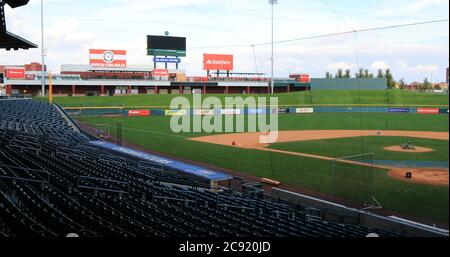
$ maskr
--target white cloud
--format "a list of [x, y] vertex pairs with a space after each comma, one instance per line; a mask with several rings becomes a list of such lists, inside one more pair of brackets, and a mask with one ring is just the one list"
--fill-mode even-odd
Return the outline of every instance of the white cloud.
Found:
[[371, 66], [371, 68], [375, 70], [379, 70], [380, 69], [385, 70], [389, 68], [389, 66], [386, 62], [382, 61], [374, 61]]
[[400, 2], [400, 3], [397, 7], [389, 6], [391, 8], [387, 8], [380, 11], [375, 14], [377, 16], [384, 17], [401, 16], [412, 15], [419, 12], [431, 7], [447, 3], [448, 5], [448, 0], [416, 0], [409, 3]]
[[[167, 30], [173, 35], [186, 36], [188, 40], [188, 57], [184, 58], [180, 68], [185, 69], [190, 76], [203, 75], [201, 55], [206, 52], [235, 54], [236, 72], [270, 72], [270, 46], [255, 47], [256, 65], [251, 47], [216, 47], [247, 44], [246, 39], [254, 44], [270, 42], [270, 8], [267, 2], [258, 0], [167, 0], [151, 1], [145, 0], [81, 1], [44, 0], [46, 4], [46, 39], [48, 51], [47, 63], [54, 72], [58, 71], [60, 64], [88, 62], [88, 48], [126, 49], [128, 53], [128, 63], [133, 65], [150, 64], [152, 59], [145, 54], [145, 34], [161, 34]], [[444, 79], [448, 58], [448, 23], [444, 23], [358, 34], [359, 65], [374, 70], [391, 66], [397, 77], [414, 78], [416, 72], [433, 72]], [[335, 72], [339, 68], [357, 70], [356, 59], [355, 38], [351, 34], [338, 36], [275, 45], [275, 76], [283, 76], [293, 72], [303, 72], [323, 76], [326, 71]], [[347, 0], [335, 6], [348, 22], [359, 28], [364, 28], [435, 19], [448, 16], [448, 1], [436, 0], [381, 0], [362, 5], [356, 0]], [[349, 30], [319, 1], [282, 0], [275, 8], [275, 40], [298, 38]], [[40, 44], [40, 12], [38, 0], [31, 0], [29, 6], [7, 11], [8, 29], [33, 42]], [[0, 63], [17, 64], [33, 61], [40, 61], [40, 49], [6, 53], [0, 51]], [[398, 65], [399, 58], [415, 65]], [[192, 3], [199, 7], [201, 11], [190, 5]], [[209, 46], [213, 48], [196, 48], [199, 46]], [[372, 10], [385, 10], [375, 14]]]
[[438, 65], [428, 64], [418, 64], [414, 66], [409, 66], [405, 61], [401, 60], [397, 60], [396, 63], [397, 67], [401, 69], [405, 70], [409, 72], [416, 72], [429, 74], [430, 73], [438, 72], [439, 68], [439, 66]]
[[339, 62], [335, 63], [332, 63], [328, 65], [327, 64], [327, 69], [331, 71], [332, 72], [337, 71], [339, 69], [348, 70], [346, 69], [355, 70], [357, 67], [357, 65], [353, 63], [343, 62]]

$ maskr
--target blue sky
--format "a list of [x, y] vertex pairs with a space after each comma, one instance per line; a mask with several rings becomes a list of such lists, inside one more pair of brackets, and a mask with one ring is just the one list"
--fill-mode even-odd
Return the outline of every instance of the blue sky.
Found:
[[[235, 71], [240, 72], [259, 72], [270, 73], [270, 46], [251, 47], [252, 44], [270, 42], [270, 7], [266, 0], [124, 0], [45, 0], [45, 33], [48, 65], [52, 71], [58, 72], [60, 64], [88, 64], [88, 48], [123, 49], [128, 50], [128, 63], [139, 65], [150, 64], [152, 59], [146, 55], [146, 34], [163, 34], [166, 30], [175, 36], [187, 36], [188, 54], [181, 66], [190, 75], [205, 75], [201, 69], [203, 53], [223, 53], [235, 55]], [[304, 72], [316, 77], [323, 77], [326, 71], [335, 72], [339, 67], [352, 69], [355, 73], [358, 66], [368, 68], [375, 73], [378, 68], [392, 68], [396, 79], [405, 78], [408, 82], [433, 76], [433, 81], [444, 81], [449, 58], [449, 23], [445, 23], [363, 33], [358, 33], [356, 40], [353, 34], [281, 44], [275, 45], [275, 76], [286, 76], [290, 73]], [[275, 9], [275, 40], [282, 40], [366, 28], [440, 19], [449, 19], [449, 0], [325, 0], [344, 20], [337, 17], [321, 0], [280, 0]], [[40, 0], [31, 0], [28, 6], [15, 9], [6, 8], [8, 29], [40, 45]], [[0, 51], [0, 64], [19, 64], [40, 60], [40, 49], [15, 52]]]

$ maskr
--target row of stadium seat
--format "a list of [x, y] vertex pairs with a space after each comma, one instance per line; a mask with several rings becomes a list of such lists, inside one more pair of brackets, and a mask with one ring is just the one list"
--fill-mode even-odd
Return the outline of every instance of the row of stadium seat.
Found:
[[[216, 192], [193, 186], [186, 186], [187, 178], [170, 173], [158, 165], [106, 150], [90, 144], [87, 137], [73, 130], [53, 106], [32, 100], [0, 101], [0, 124], [8, 124], [0, 127], [0, 237], [56, 237], [65, 236], [70, 233], [75, 233], [83, 237], [179, 237], [183, 236], [198, 237], [254, 236], [259, 237], [363, 237], [370, 233], [376, 233], [382, 236], [396, 236], [386, 232], [361, 226], [326, 222], [307, 215], [305, 206], [295, 205], [280, 199], [267, 198], [260, 195], [252, 196], [224, 189]], [[11, 121], [17, 125], [11, 126]]]

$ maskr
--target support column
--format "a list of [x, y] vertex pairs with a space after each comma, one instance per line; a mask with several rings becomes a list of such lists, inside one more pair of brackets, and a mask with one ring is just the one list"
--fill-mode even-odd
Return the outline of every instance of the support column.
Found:
[[225, 94], [229, 94], [229, 88], [227, 85], [225, 88]]
[[182, 85], [180, 85], [179, 88], [179, 94], [182, 94], [180, 95], [184, 94], [184, 89]]
[[130, 85], [128, 86], [128, 90], [127, 94], [130, 95], [131, 95], [131, 91], [132, 89]]
[[206, 86], [203, 86], [203, 94], [207, 94], [207, 90]]
[[101, 96], [105, 96], [105, 86], [103, 85], [101, 85], [100, 90], [100, 94]]
[[251, 94], [251, 91], [250, 86], [247, 86], [247, 90], [246, 88], [247, 94]]
[[72, 85], [72, 90], [71, 88], [72, 92], [72, 96], [75, 96], [76, 94], [76, 86], [74, 85]]
[[269, 87], [271, 86], [267, 87], [267, 94], [270, 94], [271, 92], [271, 87]]
[[5, 88], [6, 92], [5, 92], [7, 96], [11, 96], [12, 92], [12, 86], [10, 85], [6, 85], [6, 90]]
[[291, 92], [291, 88], [290, 84], [288, 84], [287, 89], [287, 93], [290, 93]]
[[159, 95], [157, 94], [159, 94], [159, 90], [158, 86], [155, 86], [155, 94]]

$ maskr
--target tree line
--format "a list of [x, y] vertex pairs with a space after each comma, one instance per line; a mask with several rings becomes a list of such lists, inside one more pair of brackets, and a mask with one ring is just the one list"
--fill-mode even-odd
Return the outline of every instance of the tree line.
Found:
[[[353, 75], [351, 69], [345, 69], [339, 68], [335, 75], [327, 71], [324, 78], [331, 79], [357, 78], [386, 78], [387, 82], [388, 88], [395, 88], [397, 84], [400, 89], [404, 89], [407, 85], [404, 79], [402, 78], [398, 81], [395, 80], [393, 74], [389, 68], [385, 70], [379, 68], [376, 76], [367, 69], [361, 67], [358, 72]], [[419, 90], [426, 90], [434, 88], [427, 78], [425, 78], [421, 86], [419, 86]]]

